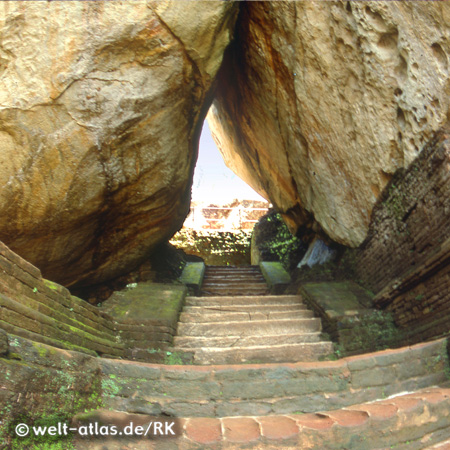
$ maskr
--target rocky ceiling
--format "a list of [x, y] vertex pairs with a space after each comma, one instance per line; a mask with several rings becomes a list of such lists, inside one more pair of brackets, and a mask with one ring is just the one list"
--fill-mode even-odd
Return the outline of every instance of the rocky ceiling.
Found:
[[200, 127], [216, 91], [209, 122], [227, 164], [282, 212], [293, 231], [304, 224], [349, 247], [360, 245], [366, 234], [373, 206], [394, 172], [412, 162], [429, 136], [447, 120], [449, 105], [450, 2], [189, 2], [140, 0], [131, 2], [0, 2], [0, 240], [41, 269], [45, 276], [68, 286], [98, 283], [129, 271], [145, 259], [157, 244], [167, 239], [181, 226], [188, 211]]

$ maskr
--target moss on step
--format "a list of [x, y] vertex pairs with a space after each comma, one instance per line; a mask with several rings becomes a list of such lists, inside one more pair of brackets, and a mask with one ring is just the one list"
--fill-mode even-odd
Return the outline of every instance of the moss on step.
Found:
[[306, 283], [300, 287], [300, 293], [308, 304], [322, 319], [324, 330], [336, 343], [336, 356], [339, 357], [347, 355], [380, 350], [401, 345], [401, 333], [395, 325], [391, 314], [374, 309], [372, 301], [373, 294], [351, 281]]
[[137, 284], [128, 289], [114, 293], [102, 306], [102, 310], [108, 313], [119, 322], [126, 322], [135, 321], [144, 322], [148, 324], [161, 325], [169, 327], [175, 327], [177, 323], [179, 314], [182, 308], [187, 291], [187, 287], [180, 285], [162, 284], [146, 282]]
[[288, 273], [280, 262], [275, 262], [261, 261], [260, 264], [260, 268], [266, 282], [272, 294], [282, 294], [289, 284], [291, 279]]
[[200, 291], [203, 281], [205, 273], [205, 264], [202, 262], [187, 262], [180, 277], [180, 281], [193, 291], [195, 295], [199, 295]]

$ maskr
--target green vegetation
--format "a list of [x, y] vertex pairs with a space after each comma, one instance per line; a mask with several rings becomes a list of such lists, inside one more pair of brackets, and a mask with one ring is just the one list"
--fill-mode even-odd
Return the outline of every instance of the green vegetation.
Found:
[[306, 246], [300, 239], [292, 235], [282, 218], [280, 214], [273, 212], [262, 217], [259, 222], [255, 231], [256, 235], [255, 243], [261, 257], [261, 261], [277, 261], [282, 263], [286, 270], [290, 271], [297, 265], [306, 251]]
[[[99, 374], [94, 372], [86, 373], [80, 372], [80, 359], [65, 359], [62, 353], [37, 343], [26, 344], [22, 340], [14, 338], [10, 342], [10, 346], [18, 357], [14, 358], [2, 358], [0, 362], [1, 384], [7, 385], [12, 394], [5, 398], [0, 409], [0, 415], [2, 419], [0, 426], [0, 448], [15, 450], [29, 449], [44, 450], [73, 450], [72, 441], [73, 436], [69, 433], [63, 436], [46, 434], [41, 436], [35, 436], [31, 434], [25, 437], [19, 437], [15, 431], [17, 424], [25, 424], [29, 427], [47, 427], [65, 423], [69, 424], [73, 416], [82, 411], [97, 409], [102, 406], [101, 393], [101, 383]], [[34, 394], [27, 396], [28, 391]], [[29, 364], [32, 360], [36, 364]]]
[[185, 363], [184, 362], [181, 355], [177, 352], [173, 352], [167, 351], [166, 354], [164, 361], [164, 364], [171, 365], [182, 365]]
[[177, 247], [189, 254], [201, 257], [207, 265], [241, 265], [250, 263], [250, 249], [251, 231], [246, 230], [242, 230], [238, 232], [210, 231], [200, 231], [183, 229], [172, 238], [170, 242]]
[[346, 319], [346, 325], [351, 331], [351, 335], [347, 336], [343, 344], [342, 349], [343, 353], [357, 352], [359, 353], [383, 350], [396, 345], [400, 340], [401, 334], [394, 322], [392, 314], [382, 311], [375, 310], [365, 314], [361, 314], [354, 317], [350, 317]]

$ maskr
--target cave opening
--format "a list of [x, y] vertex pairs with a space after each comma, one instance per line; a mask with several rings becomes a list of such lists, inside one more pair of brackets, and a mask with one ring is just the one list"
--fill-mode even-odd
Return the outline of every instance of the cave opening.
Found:
[[252, 230], [256, 222], [267, 213], [271, 205], [230, 169], [226, 165], [223, 157], [215, 141], [207, 120], [205, 119], [199, 141], [198, 157], [194, 173], [190, 211], [181, 230], [172, 238], [171, 243], [177, 247], [182, 249], [188, 254], [200, 257], [209, 265], [250, 265], [250, 243]]

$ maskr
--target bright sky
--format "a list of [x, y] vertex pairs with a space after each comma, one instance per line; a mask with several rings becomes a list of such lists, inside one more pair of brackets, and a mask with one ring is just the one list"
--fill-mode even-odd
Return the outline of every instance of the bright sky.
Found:
[[199, 149], [199, 155], [195, 171], [192, 192], [192, 201], [220, 204], [226, 204], [231, 202], [235, 199], [246, 200], [255, 200], [266, 201], [262, 197], [230, 170], [226, 166], [219, 151], [216, 146], [212, 137], [207, 121], [205, 120], [200, 140]]

